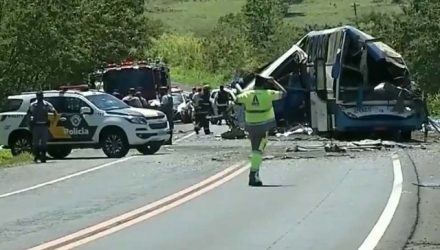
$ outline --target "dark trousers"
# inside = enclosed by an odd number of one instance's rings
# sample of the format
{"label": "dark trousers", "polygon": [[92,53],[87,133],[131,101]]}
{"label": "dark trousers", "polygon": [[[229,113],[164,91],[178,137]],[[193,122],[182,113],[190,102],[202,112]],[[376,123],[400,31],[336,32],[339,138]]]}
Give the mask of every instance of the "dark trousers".
{"label": "dark trousers", "polygon": [[32,142],[35,159],[39,159],[45,162],[45,158],[47,149],[47,142],[49,138],[49,134],[48,127],[47,125],[36,125],[32,126]]}
{"label": "dark trousers", "polygon": [[[218,114],[224,116],[226,111],[228,107],[229,106],[217,106]],[[218,124],[220,125],[222,123],[223,117],[221,118],[219,118]]]}
{"label": "dark trousers", "polygon": [[174,125],[173,114],[168,113],[166,116],[167,116],[168,124],[169,122],[170,133],[171,137],[170,137],[169,141],[165,142],[166,145],[171,145],[172,143],[172,139],[173,135]]}
{"label": "dark trousers", "polygon": [[203,126],[205,135],[206,134],[210,134],[209,121],[207,118],[207,114],[203,113],[196,113],[195,116],[195,124],[194,129],[197,134]]}

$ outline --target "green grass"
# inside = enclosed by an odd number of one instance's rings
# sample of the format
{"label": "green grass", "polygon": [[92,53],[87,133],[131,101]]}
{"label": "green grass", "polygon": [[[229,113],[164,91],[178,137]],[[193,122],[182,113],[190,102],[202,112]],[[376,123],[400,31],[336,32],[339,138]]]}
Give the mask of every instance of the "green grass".
{"label": "green grass", "polygon": [[[181,33],[192,32],[198,34],[206,34],[216,23],[219,17],[240,11],[241,6],[245,3],[245,0],[166,0],[147,0],[147,8],[151,17],[160,19],[168,26],[172,29]],[[289,11],[289,16],[285,19],[294,23],[301,27],[305,25],[322,24],[336,25],[340,23],[346,23],[355,17],[352,5],[355,1],[359,4],[358,9],[358,15],[366,14],[372,11],[381,11],[394,12],[399,11],[399,6],[391,4],[391,0],[304,0],[303,3],[292,5]]]}
{"label": "green grass", "polygon": [[[330,1],[326,0],[306,0],[301,4],[291,6],[289,12],[291,16],[286,19],[302,27],[309,24],[322,24],[337,25],[341,23],[345,24],[351,20],[354,20],[355,16],[353,6],[354,0],[334,0]],[[374,0],[357,0],[358,5],[357,10],[358,16],[365,15],[371,12],[380,12],[384,11],[391,12],[395,12],[399,11],[399,6],[395,4],[390,4],[391,0],[382,1],[376,4]]]}
{"label": "green grass", "polygon": [[160,19],[173,30],[182,33],[191,32],[200,34],[204,34],[210,31],[220,17],[230,13],[238,12],[243,4],[244,0],[218,0],[196,1],[183,1],[151,0],[147,2],[147,9],[154,11],[149,15],[153,18]]}
{"label": "green grass", "polygon": [[11,150],[0,149],[0,168],[12,167],[15,166],[24,164],[29,163],[31,162],[33,158],[31,154],[29,153],[20,154],[20,155],[13,157],[10,151]]}

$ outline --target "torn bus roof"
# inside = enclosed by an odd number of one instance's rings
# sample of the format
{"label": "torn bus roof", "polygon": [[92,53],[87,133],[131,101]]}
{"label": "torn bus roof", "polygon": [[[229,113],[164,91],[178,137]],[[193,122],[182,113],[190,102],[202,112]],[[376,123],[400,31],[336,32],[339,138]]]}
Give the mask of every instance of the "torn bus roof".
{"label": "torn bus roof", "polygon": [[321,44],[324,42],[331,42],[336,43],[333,47],[339,47],[337,43],[342,43],[342,38],[341,40],[336,39],[325,41],[316,41],[315,39],[319,40],[324,38],[331,34],[340,34],[341,38],[344,33],[349,37],[352,42],[357,40],[359,48],[362,44],[366,44],[368,48],[368,53],[374,61],[384,60],[395,65],[400,68],[406,68],[403,58],[399,53],[383,42],[379,41],[374,37],[354,27],[350,26],[343,26],[335,28],[318,31],[311,31],[296,44],[303,48],[304,43],[311,43],[307,40],[312,40],[313,46]]}

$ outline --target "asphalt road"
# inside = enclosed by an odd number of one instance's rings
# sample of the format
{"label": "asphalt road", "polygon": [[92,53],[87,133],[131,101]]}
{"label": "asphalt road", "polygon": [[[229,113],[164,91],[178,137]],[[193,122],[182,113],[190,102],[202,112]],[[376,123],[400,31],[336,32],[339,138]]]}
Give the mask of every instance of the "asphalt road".
{"label": "asphalt road", "polygon": [[[176,125],[177,134],[182,140],[152,156],[141,156],[134,151],[127,157],[117,161],[105,158],[100,150],[77,150],[68,159],[40,164],[0,170],[0,250],[26,249],[60,238],[65,241],[63,237],[155,202],[190,187],[195,187],[191,192],[145,212],[147,217],[136,222],[129,220],[115,224],[128,226],[111,234],[111,227],[77,242],[78,249],[358,249],[377,226],[385,226],[386,232],[382,233],[376,249],[399,249],[405,245],[415,221],[415,193],[412,183],[414,177],[408,161],[400,157],[403,185],[395,185],[396,162],[392,157],[393,151],[363,152],[335,157],[318,152],[294,158],[279,157],[293,142],[285,141],[281,142],[271,141],[267,155],[272,155],[263,164],[261,175],[266,186],[259,188],[247,187],[247,166],[241,163],[249,157],[249,142],[242,140],[223,141],[215,136],[226,129],[218,126],[213,128],[215,135],[191,135],[191,125]],[[392,221],[383,225],[380,219],[392,199],[396,187],[402,187],[399,197],[397,211],[391,214]],[[199,188],[193,186],[218,173],[227,173]],[[319,142],[301,142],[306,145]]]}

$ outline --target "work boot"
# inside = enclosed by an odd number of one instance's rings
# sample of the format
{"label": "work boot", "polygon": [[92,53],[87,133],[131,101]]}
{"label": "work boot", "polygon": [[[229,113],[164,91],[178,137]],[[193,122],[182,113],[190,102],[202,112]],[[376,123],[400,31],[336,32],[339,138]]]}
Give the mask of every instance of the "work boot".
{"label": "work boot", "polygon": [[196,128],[195,128],[194,129],[195,132],[198,136],[199,132],[200,129]]}
{"label": "work boot", "polygon": [[38,148],[34,148],[33,150],[34,160],[33,159],[34,163],[38,163],[39,157],[39,152]]}
{"label": "work boot", "polygon": [[46,151],[45,150],[41,150],[40,159],[42,163],[46,163]]}
{"label": "work boot", "polygon": [[259,177],[259,172],[257,171],[250,171],[249,176],[249,186],[262,186],[263,184]]}
{"label": "work boot", "polygon": [[211,131],[209,129],[205,129],[204,131],[205,135],[207,135],[211,134]]}

